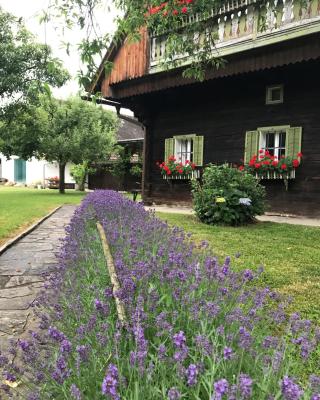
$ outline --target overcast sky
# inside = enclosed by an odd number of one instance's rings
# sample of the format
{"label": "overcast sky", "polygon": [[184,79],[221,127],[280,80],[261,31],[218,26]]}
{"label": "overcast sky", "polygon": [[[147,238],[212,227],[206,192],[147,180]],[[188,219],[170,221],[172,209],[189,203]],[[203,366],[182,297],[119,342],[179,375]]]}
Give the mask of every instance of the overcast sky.
{"label": "overcast sky", "polygon": [[[54,90],[55,97],[65,98],[72,94],[76,94],[79,89],[76,79],[76,74],[79,69],[80,62],[76,47],[80,41],[82,36],[80,29],[66,30],[62,39],[61,29],[55,28],[52,22],[45,24],[39,24],[39,18],[42,10],[46,10],[50,0],[0,0],[0,5],[4,10],[24,19],[27,27],[37,38],[38,42],[46,43],[50,45],[55,56],[62,60],[65,67],[74,78],[62,88]],[[115,27],[113,22],[115,15],[115,11],[111,13],[104,9],[99,12],[99,24],[104,33],[109,32],[114,32]],[[63,49],[62,41],[71,43],[73,46],[70,52],[70,56],[67,55],[64,47]]]}

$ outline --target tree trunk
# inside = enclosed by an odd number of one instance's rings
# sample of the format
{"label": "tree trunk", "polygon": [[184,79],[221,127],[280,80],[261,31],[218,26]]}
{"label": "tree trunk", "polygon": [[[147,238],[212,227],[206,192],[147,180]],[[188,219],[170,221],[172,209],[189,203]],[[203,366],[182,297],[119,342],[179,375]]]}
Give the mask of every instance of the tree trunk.
{"label": "tree trunk", "polygon": [[80,181],[79,180],[78,186],[78,190],[81,191],[85,191],[85,185],[87,176],[88,168],[89,165],[87,161],[84,161],[83,164],[83,174]]}
{"label": "tree trunk", "polygon": [[85,182],[82,182],[78,184],[78,190],[81,191],[85,191]]}
{"label": "tree trunk", "polygon": [[65,171],[66,163],[59,163],[59,192],[60,194],[64,194],[65,192]]}

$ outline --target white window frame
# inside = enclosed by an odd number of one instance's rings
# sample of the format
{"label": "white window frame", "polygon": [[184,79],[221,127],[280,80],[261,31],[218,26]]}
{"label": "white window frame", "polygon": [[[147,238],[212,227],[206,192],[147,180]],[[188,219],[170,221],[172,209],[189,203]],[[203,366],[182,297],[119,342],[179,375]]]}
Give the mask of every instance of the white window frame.
{"label": "white window frame", "polygon": [[[193,161],[193,155],[194,147],[193,143],[194,137],[197,135],[183,135],[179,136],[174,136],[175,144],[175,157],[177,161],[177,162],[181,162],[184,163],[188,160],[191,164]],[[182,141],[187,141],[187,146],[186,151],[182,151],[181,147],[182,143]],[[182,155],[181,157],[180,155],[181,153],[185,153],[185,160]]]}
{"label": "white window frame", "polygon": [[[282,104],[284,101],[284,86],[283,84],[279,84],[277,85],[267,86],[266,89],[266,104],[269,105],[278,104]],[[276,100],[273,100],[272,97],[272,92],[275,90],[280,90],[280,98]]]}
{"label": "white window frame", "polygon": [[[291,127],[289,125],[285,125],[283,126],[258,128],[259,136],[259,149],[263,149],[266,150],[266,135],[269,133],[274,133],[275,135],[274,152],[274,156],[276,156],[279,160],[280,158],[280,150],[283,149],[286,151],[287,135],[287,129]],[[283,131],[286,135],[285,146],[280,148],[279,143],[280,133],[283,133]]]}

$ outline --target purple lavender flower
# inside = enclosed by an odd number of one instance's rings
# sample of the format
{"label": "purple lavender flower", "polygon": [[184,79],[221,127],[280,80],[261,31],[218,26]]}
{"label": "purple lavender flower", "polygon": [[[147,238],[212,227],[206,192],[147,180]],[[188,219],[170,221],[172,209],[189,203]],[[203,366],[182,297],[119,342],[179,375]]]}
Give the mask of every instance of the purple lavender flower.
{"label": "purple lavender flower", "polygon": [[21,349],[25,352],[29,350],[31,345],[32,344],[27,341],[28,340],[23,340],[19,339],[18,342]]}
{"label": "purple lavender flower", "polygon": [[56,328],[51,326],[50,326],[48,330],[48,333],[50,337],[56,341],[61,342],[66,339],[65,335]]}
{"label": "purple lavender flower", "polygon": [[197,382],[197,377],[199,373],[198,367],[194,364],[190,364],[186,371],[187,382],[188,386],[194,386]]}
{"label": "purple lavender flower", "polygon": [[163,344],[161,344],[158,349],[158,357],[162,362],[166,357],[166,346]]}
{"label": "purple lavender flower", "polygon": [[170,388],[168,392],[168,400],[179,400],[181,397],[181,395],[179,391],[174,387],[172,388]]}
{"label": "purple lavender flower", "polygon": [[226,360],[230,360],[232,358],[233,354],[233,350],[229,347],[225,347],[223,353],[224,353],[224,357],[222,357]]}
{"label": "purple lavender flower", "polygon": [[61,343],[60,349],[62,353],[70,353],[72,348],[72,345],[70,341],[66,339],[64,339]]}
{"label": "purple lavender flower", "polygon": [[309,378],[310,386],[313,392],[320,392],[320,376],[319,376],[312,374]]}
{"label": "purple lavender flower", "polygon": [[16,376],[9,372],[5,371],[3,374],[6,380],[10,381],[11,382],[15,382],[17,380],[16,377]]}
{"label": "purple lavender flower", "polygon": [[5,356],[1,354],[1,351],[0,353],[0,368],[5,366],[9,361],[8,357]]}
{"label": "purple lavender flower", "polygon": [[186,338],[185,335],[183,331],[180,331],[180,332],[174,335],[173,334],[173,339],[174,345],[178,348],[183,348],[186,342]]}
{"label": "purple lavender flower", "polygon": [[252,395],[252,380],[248,375],[244,374],[240,374],[239,383],[239,391],[243,399],[249,399]]}
{"label": "purple lavender flower", "polygon": [[81,393],[78,387],[74,384],[72,384],[70,388],[70,392],[73,399],[77,400],[81,400],[82,398]]}
{"label": "purple lavender flower", "polygon": [[243,273],[243,277],[245,281],[249,281],[253,280],[254,277],[252,271],[248,269],[246,270],[244,270]]}
{"label": "purple lavender flower", "polygon": [[311,398],[311,400],[320,400],[320,394],[313,394]]}
{"label": "purple lavender flower", "polygon": [[89,355],[89,346],[87,345],[78,345],[76,348],[76,350],[79,355],[81,361],[84,362],[88,361]]}
{"label": "purple lavender flower", "polygon": [[214,394],[211,399],[212,400],[221,400],[224,395],[227,394],[229,387],[228,381],[225,379],[220,379],[220,380],[214,383]]}
{"label": "purple lavender flower", "polygon": [[240,327],[239,330],[239,346],[244,349],[249,349],[252,343],[252,338],[250,332],[249,333],[245,327]]}
{"label": "purple lavender flower", "polygon": [[95,302],[94,302],[96,310],[102,314],[103,316],[107,316],[109,313],[109,306],[98,299],[95,299]]}
{"label": "purple lavender flower", "polygon": [[118,375],[118,371],[117,367],[113,364],[110,364],[107,371],[107,374],[104,379],[102,385],[102,394],[109,396],[113,400],[120,400],[120,397],[117,392],[118,382],[119,377]]}
{"label": "purple lavender flower", "polygon": [[197,335],[195,338],[195,342],[198,348],[206,355],[211,355],[212,353],[212,346],[208,338],[204,335]]}
{"label": "purple lavender flower", "polygon": [[281,386],[282,394],[285,400],[296,400],[300,399],[303,394],[303,392],[299,386],[291,379],[287,376],[285,376],[281,382]]}

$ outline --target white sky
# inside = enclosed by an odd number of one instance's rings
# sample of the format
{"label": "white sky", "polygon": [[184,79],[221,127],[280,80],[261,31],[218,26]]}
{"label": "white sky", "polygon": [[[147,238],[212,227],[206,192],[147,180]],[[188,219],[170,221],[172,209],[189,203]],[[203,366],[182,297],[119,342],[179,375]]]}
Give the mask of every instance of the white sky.
{"label": "white sky", "polygon": [[[73,77],[63,88],[53,90],[55,96],[61,98],[65,98],[72,94],[76,94],[79,89],[76,79],[76,75],[80,65],[80,60],[76,48],[83,35],[80,29],[75,27],[71,30],[65,30],[63,37],[61,30],[54,27],[55,23],[51,22],[45,24],[39,24],[39,18],[42,10],[46,10],[50,0],[0,0],[0,5],[4,10],[24,19],[27,27],[36,37],[38,42],[45,43],[51,46],[53,55],[63,61],[64,66]],[[98,15],[99,24],[103,33],[114,32],[115,26],[113,21],[115,16],[115,11],[111,12],[104,8]],[[65,48],[63,48],[62,42],[67,42],[71,43],[70,56],[67,55]]]}

